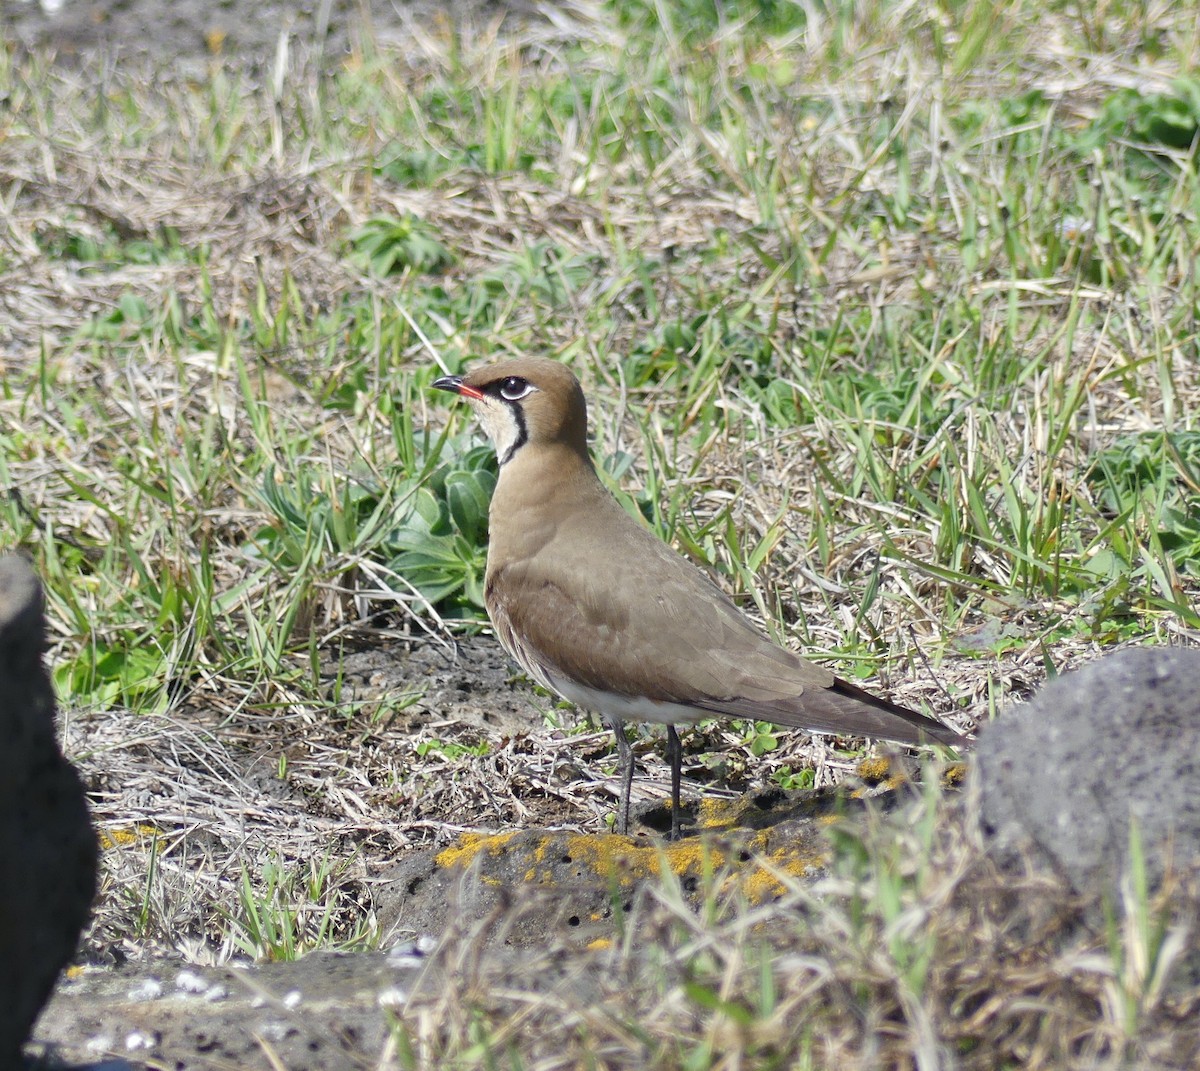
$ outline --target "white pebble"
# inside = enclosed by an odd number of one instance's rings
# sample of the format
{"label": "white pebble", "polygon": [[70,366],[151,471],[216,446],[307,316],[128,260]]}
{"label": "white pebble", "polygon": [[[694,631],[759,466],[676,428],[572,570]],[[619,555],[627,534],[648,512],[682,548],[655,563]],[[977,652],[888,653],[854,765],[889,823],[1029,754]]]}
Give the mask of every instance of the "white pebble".
{"label": "white pebble", "polygon": [[278,1021],[266,1021],[259,1024],[258,1032],[266,1041],[277,1043],[284,1041],[292,1030],[291,1025]]}
{"label": "white pebble", "polygon": [[175,978],[175,987],[185,993],[202,994],[207,992],[209,988],[208,984],[200,975],[188,970],[183,970]]}
{"label": "white pebble", "polygon": [[381,991],[377,996],[377,1005],[384,1008],[395,1008],[404,1005],[408,1000],[406,991],[398,987],[389,987]]}
{"label": "white pebble", "polygon": [[388,951],[388,959],[391,964],[398,966],[411,966],[419,962],[437,947],[438,940],[431,936],[422,936],[416,939],[402,942],[393,945]]}
{"label": "white pebble", "polygon": [[156,978],[146,978],[128,992],[128,998],[132,1001],[148,1001],[157,999],[162,996],[163,990],[162,983]]}

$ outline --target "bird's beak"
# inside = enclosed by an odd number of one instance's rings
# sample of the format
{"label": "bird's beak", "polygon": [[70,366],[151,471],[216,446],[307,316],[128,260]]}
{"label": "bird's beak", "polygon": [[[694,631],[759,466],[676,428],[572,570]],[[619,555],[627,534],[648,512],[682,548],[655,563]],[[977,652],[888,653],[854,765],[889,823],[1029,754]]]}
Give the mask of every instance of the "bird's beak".
{"label": "bird's beak", "polygon": [[484,397],[483,393],[476,388],[464,383],[462,376],[455,375],[441,377],[435,380],[432,385],[434,388],[448,391],[470,399],[480,400]]}

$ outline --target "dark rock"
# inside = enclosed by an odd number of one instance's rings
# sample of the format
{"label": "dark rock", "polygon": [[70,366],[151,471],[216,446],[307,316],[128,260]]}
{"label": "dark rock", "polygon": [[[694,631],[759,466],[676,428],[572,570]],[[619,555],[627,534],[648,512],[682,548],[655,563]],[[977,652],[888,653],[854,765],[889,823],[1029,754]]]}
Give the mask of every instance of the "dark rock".
{"label": "dark rock", "polygon": [[1156,882],[1171,867],[1191,866],[1200,856],[1200,649],[1144,648],[1119,652],[1051,682],[1029,702],[1009,711],[981,732],[975,756],[984,826],[1001,858],[1025,854],[1056,869],[1080,893],[1094,894],[1114,887],[1130,859],[1131,825],[1135,821],[1150,878]]}
{"label": "dark rock", "polygon": [[55,728],[55,705],[50,679],[43,663],[44,636],[42,588],[27,561],[11,555],[0,560],[0,754],[0,1067],[16,1066],[19,1051],[60,972],[73,955],[95,891],[97,848],[80,779],[59,750]]}

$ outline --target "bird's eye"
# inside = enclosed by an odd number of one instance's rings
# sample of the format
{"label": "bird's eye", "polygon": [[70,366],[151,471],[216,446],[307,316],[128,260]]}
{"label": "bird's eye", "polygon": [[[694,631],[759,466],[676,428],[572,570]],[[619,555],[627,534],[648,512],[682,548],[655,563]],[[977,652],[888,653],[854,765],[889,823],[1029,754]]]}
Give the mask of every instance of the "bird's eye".
{"label": "bird's eye", "polygon": [[510,376],[501,381],[499,388],[499,396],[506,401],[517,401],[532,392],[535,388],[522,377]]}

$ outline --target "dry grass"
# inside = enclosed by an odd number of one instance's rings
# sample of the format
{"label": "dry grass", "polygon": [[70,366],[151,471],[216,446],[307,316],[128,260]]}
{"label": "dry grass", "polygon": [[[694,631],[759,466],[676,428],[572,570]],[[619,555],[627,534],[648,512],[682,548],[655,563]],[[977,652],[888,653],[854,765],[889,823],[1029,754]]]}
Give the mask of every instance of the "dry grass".
{"label": "dry grass", "polygon": [[[1114,509],[1088,471],[1098,452],[1143,431],[1193,435],[1198,397],[1195,161],[1185,150],[1143,157],[1129,135],[1084,153],[1074,145],[1122,87],[1149,98],[1196,65],[1195,19],[1183,8],[1110,4],[1085,12],[968,3],[954,16],[922,5],[851,5],[768,35],[729,9],[720,25],[650,6],[630,25],[609,5],[573,3],[504,24],[409,23],[403,47],[319,73],[299,55],[283,80],[214,60],[204,80],[107,64],[61,67],[14,49],[0,57],[6,111],[0,145],[0,321],[5,545],[31,548],[45,577],[69,746],[90,782],[98,824],[114,840],[87,955],[137,957],[171,948],[198,959],[376,940],[369,878],[381,859],[473,829],[563,821],[596,829],[610,812],[612,759],[600,734],[571,735],[575,720],[491,670],[462,710],[454,661],[409,660],[479,626],[478,610],[429,600],[395,567],[391,528],[435,463],[459,464],[473,434],[424,390],[436,368],[526,351],[569,359],[590,387],[595,448],[622,489],[784,640],[830,657],[900,700],[968,724],[1114,644],[1196,642],[1197,551],[1163,541],[1164,506],[1189,511],[1197,485],[1188,459],[1161,457],[1153,484]],[[657,975],[643,954],[613,953],[597,983],[633,994],[640,1012],[552,995],[485,1008],[497,1051],[538,1037],[529,1065],[565,1066],[568,1052],[664,1066],[1172,1067],[1171,1044],[1193,1044],[1183,1002],[1150,986],[1131,1004],[1107,941],[1061,922],[1078,910],[1037,883],[1004,887],[947,831],[902,918],[855,923],[847,885],[797,893],[767,917],[732,910],[715,930],[666,941]],[[765,740],[751,727],[712,725],[688,739],[690,776],[720,792],[768,777],[837,781],[858,759],[834,740]],[[453,255],[443,270],[372,273],[355,256],[355,232],[377,216],[414,220]],[[424,1058],[465,1051],[474,1009],[500,981],[474,976],[423,1005],[411,1037]],[[344,690],[341,645],[394,650],[401,675]],[[880,950],[917,927],[937,953],[919,993]],[[253,912],[299,902],[292,934],[251,933]],[[699,962],[716,1002],[679,980]],[[758,964],[758,933],[770,933],[770,967]],[[663,793],[663,766],[653,764],[648,792]],[[668,931],[699,925],[672,908]],[[503,726],[483,715],[508,703]]]}

